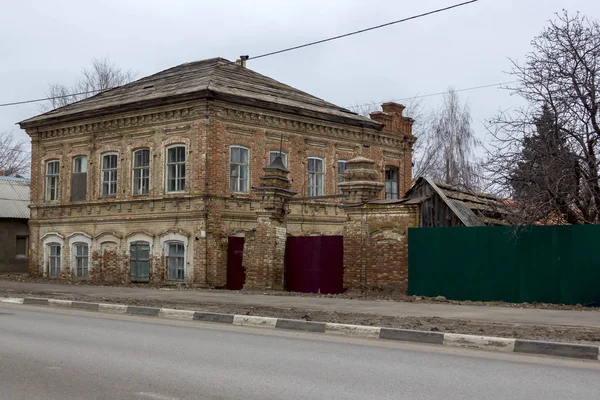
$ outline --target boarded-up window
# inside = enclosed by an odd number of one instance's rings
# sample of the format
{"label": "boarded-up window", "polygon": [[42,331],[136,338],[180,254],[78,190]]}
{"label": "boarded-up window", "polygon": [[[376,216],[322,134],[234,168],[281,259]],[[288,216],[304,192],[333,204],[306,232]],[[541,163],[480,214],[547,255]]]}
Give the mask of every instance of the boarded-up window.
{"label": "boarded-up window", "polygon": [[27,257],[28,255],[28,236],[17,236],[16,239],[16,256],[23,257]]}
{"label": "boarded-up window", "polygon": [[73,170],[71,186],[71,201],[86,201],[87,185],[87,156],[78,156],[73,159]]}

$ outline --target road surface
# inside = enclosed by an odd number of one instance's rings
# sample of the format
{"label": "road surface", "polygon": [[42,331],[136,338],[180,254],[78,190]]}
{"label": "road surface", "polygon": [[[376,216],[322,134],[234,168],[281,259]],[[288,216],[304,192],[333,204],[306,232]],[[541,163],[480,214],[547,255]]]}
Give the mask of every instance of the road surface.
{"label": "road surface", "polygon": [[600,395],[600,362],[493,353],[363,339],[335,338],[318,334],[272,331],[183,321],[178,322],[128,316],[110,316],[70,310],[43,309],[16,305],[0,305],[0,398],[4,400],[127,399],[377,399],[594,399]]}

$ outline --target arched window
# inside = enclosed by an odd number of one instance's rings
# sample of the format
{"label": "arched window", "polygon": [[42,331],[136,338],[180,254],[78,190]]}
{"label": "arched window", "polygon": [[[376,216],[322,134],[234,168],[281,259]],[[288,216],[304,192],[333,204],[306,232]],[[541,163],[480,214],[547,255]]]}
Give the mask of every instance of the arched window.
{"label": "arched window", "polygon": [[166,169],[166,192],[181,192],[185,191],[186,169],[186,147],[183,145],[177,145],[167,148]]}
{"label": "arched window", "polygon": [[62,248],[60,244],[56,243],[50,243],[47,245],[48,259],[48,275],[51,277],[59,277],[61,272],[61,258]]}
{"label": "arched window", "polygon": [[230,188],[232,192],[241,193],[249,193],[249,149],[241,146],[230,146]]}
{"label": "arched window", "polygon": [[60,162],[57,160],[51,160],[46,162],[46,188],[45,197],[46,201],[54,201],[58,200],[59,192],[59,180]]}
{"label": "arched window", "polygon": [[74,244],[72,248],[75,267],[75,273],[76,277],[81,278],[89,278],[89,247],[87,243],[78,242]]}
{"label": "arched window", "polygon": [[78,156],[73,158],[73,170],[71,184],[71,202],[80,201],[85,201],[87,192],[87,163],[88,159],[87,156]]}
{"label": "arched window", "polygon": [[308,196],[320,196],[324,194],[324,164],[323,159],[316,157],[308,157]]}
{"label": "arched window", "polygon": [[168,280],[183,280],[185,277],[185,243],[178,241],[165,242],[165,252],[167,267],[167,276]]}
{"label": "arched window", "polygon": [[150,167],[150,149],[139,149],[133,152],[132,177],[133,186],[132,184],[133,195],[145,195],[149,193]]}
{"label": "arched window", "polygon": [[149,280],[150,264],[150,246],[149,242],[143,241],[134,241],[130,243],[130,265],[131,281],[136,282],[146,282]]}
{"label": "arched window", "polygon": [[101,178],[102,186],[101,192],[103,196],[116,196],[117,192],[118,172],[118,153],[107,153],[102,156],[102,162],[101,166],[102,170],[102,174]]}

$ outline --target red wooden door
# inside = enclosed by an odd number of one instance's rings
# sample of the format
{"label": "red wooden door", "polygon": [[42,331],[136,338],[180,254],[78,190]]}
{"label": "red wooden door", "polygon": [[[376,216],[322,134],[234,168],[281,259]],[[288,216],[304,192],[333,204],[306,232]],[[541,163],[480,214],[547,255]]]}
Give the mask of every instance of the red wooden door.
{"label": "red wooden door", "polygon": [[285,284],[286,290],[296,292],[334,294],[343,292],[343,236],[303,236],[301,237],[288,237],[286,244],[285,267]]}
{"label": "red wooden door", "polygon": [[227,267],[227,289],[232,290],[242,290],[245,283],[245,271],[243,265],[243,257],[244,237],[228,237]]}

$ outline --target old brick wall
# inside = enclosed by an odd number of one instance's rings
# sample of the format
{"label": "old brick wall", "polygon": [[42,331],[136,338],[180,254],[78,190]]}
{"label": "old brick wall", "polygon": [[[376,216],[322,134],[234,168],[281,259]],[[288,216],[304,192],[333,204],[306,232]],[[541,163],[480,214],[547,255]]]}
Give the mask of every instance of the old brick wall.
{"label": "old brick wall", "polygon": [[[195,101],[32,129],[28,132],[32,139],[32,181],[31,186],[30,273],[46,274],[43,240],[44,235],[55,234],[65,238],[62,256],[63,276],[71,273],[70,235],[80,232],[91,238],[90,279],[124,281],[129,280],[129,258],[128,239],[131,235],[144,234],[152,245],[150,281],[165,280],[164,236],[176,230],[186,241],[186,281],[217,286],[226,286],[227,236],[248,234],[258,228],[256,212],[261,206],[252,194],[232,193],[229,188],[229,148],[232,144],[250,148],[250,186],[256,186],[269,159],[269,151],[278,151],[283,136],[283,151],[287,154],[292,188],[300,198],[307,195],[307,159],[312,156],[324,158],[325,195],[337,194],[337,161],[364,155],[376,159],[382,182],[386,165],[395,165],[405,172],[401,192],[410,186],[411,137],[408,128],[390,127],[380,131],[262,109],[214,101]],[[294,235],[343,234],[347,215],[335,199],[317,201],[293,202],[288,205],[287,233]],[[186,187],[182,193],[165,193],[165,168],[166,148],[174,143],[186,145]],[[146,195],[132,195],[132,152],[140,148],[150,149],[150,192]],[[118,190],[115,196],[101,196],[101,155],[107,152],[116,152],[118,156]],[[73,156],[88,156],[87,195],[84,202],[70,202]],[[49,160],[60,160],[59,200],[50,202],[45,201],[45,163]],[[109,234],[115,237],[102,248],[102,241]]]}
{"label": "old brick wall", "polygon": [[375,204],[366,204],[361,206],[347,207],[346,211],[349,219],[345,226],[344,235],[344,288],[394,286],[405,292],[408,286],[408,246],[407,235],[408,227],[418,226],[418,207],[411,205],[391,204],[387,205]]}

